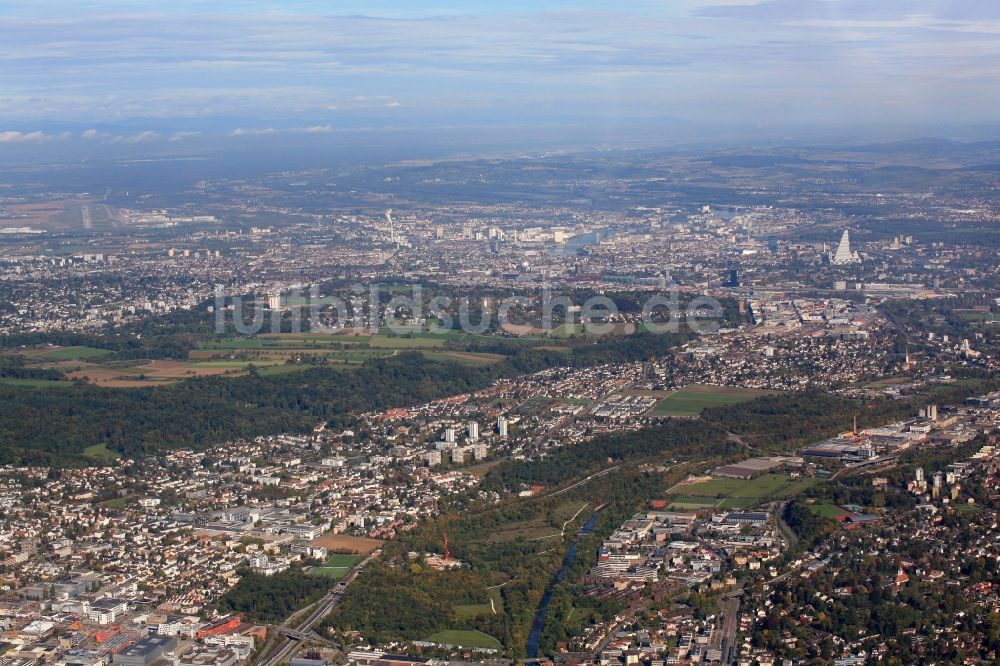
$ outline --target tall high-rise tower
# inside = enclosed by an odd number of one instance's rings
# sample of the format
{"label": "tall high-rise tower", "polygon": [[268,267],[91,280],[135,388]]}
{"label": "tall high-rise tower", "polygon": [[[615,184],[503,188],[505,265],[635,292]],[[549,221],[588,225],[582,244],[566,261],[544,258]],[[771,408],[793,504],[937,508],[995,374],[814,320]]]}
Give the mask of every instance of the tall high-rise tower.
{"label": "tall high-rise tower", "polygon": [[856,252],[851,252],[850,243],[849,231],[845,229],[842,236],[836,251],[831,261],[832,264],[839,265],[845,265],[861,262]]}

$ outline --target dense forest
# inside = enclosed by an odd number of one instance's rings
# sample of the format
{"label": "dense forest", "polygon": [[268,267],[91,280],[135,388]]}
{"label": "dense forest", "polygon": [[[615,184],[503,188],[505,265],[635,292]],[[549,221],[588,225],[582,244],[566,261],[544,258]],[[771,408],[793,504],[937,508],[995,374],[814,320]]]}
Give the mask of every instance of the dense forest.
{"label": "dense forest", "polygon": [[324,576],[308,575],[298,568],[295,568],[270,576],[245,572],[238,584],[227,592],[219,601],[219,607],[222,612],[240,612],[247,620],[265,623],[281,622],[295,611],[321,598],[333,585],[332,579]]}
{"label": "dense forest", "polygon": [[794,532],[798,540],[800,548],[809,551],[822,541],[835,533],[839,528],[839,524],[834,519],[822,516],[814,512],[804,500],[796,499],[787,504],[782,517],[786,523]]}
{"label": "dense forest", "polygon": [[344,422],[352,413],[416,403],[480,388],[492,381],[492,373],[482,369],[430,360],[414,352],[375,360],[353,369],[313,368],[291,376],[262,376],[252,372],[246,377],[202,377],[164,387],[107,389],[72,381],[57,389],[35,389],[0,384],[0,463],[42,464],[82,462],[80,455],[87,446],[103,444],[128,456],[139,456],[162,448],[207,446],[236,438],[283,432],[306,432],[321,421]]}
{"label": "dense forest", "polygon": [[[578,341],[565,352],[526,348],[496,341],[509,356],[492,366],[474,367],[428,359],[417,352],[406,352],[390,358],[373,359],[355,368],[314,367],[292,375],[263,376],[251,371],[247,377],[197,377],[166,387],[104,389],[80,382],[42,388],[0,384],[0,463],[43,465],[85,463],[82,452],[89,446],[102,444],[131,458],[165,448],[210,446],[230,439],[286,432],[303,433],[322,421],[339,426],[350,425],[352,413],[413,404],[483,388],[498,378],[515,376],[561,365],[581,367],[612,361],[635,361],[666,353],[683,338],[671,335],[640,334],[598,342]],[[179,331],[138,343],[134,337],[103,336],[99,338],[74,334],[46,334],[45,341],[57,344],[98,346],[124,357],[153,353],[161,355],[184,352],[199,339],[196,333],[186,333],[184,324],[174,324]],[[11,359],[0,368],[0,375],[14,378],[57,379],[55,371],[33,369]],[[6,338],[7,345],[41,342],[37,335]]]}
{"label": "dense forest", "polygon": [[415,562],[412,568],[392,568],[374,560],[326,622],[345,631],[360,630],[366,639],[377,642],[401,638],[419,641],[458,622],[452,605],[488,602],[482,583],[474,574],[467,572],[439,572],[432,569],[423,569]]}
{"label": "dense forest", "polygon": [[538,461],[505,461],[491,471],[484,480],[484,489],[503,487],[509,489],[532,484],[552,485],[561,483],[596,467],[647,456],[660,456],[664,458],[683,458],[696,457],[707,460],[713,457],[733,454],[741,450],[740,446],[727,438],[726,431],[713,424],[692,420],[676,420],[662,426],[649,427],[635,432],[600,435],[588,441],[559,449]]}

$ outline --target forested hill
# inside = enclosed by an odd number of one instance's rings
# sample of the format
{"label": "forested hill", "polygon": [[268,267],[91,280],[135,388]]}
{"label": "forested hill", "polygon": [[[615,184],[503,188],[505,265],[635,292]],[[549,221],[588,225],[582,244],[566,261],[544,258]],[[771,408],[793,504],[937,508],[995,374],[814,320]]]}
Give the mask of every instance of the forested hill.
{"label": "forested hill", "polygon": [[487,386],[497,371],[434,361],[417,354],[409,353],[390,358],[374,360],[352,369],[313,368],[293,375],[196,378],[165,387],[105,389],[78,382],[66,382],[65,388],[38,390],[0,384],[0,462],[22,464],[83,463],[82,453],[85,448],[99,443],[132,457],[164,448],[209,446],[230,439],[285,432],[307,432],[320,421],[342,421],[352,413],[418,403]]}
{"label": "forested hill", "polygon": [[130,458],[164,448],[205,447],[233,439],[288,432],[305,433],[321,421],[345,426],[356,413],[409,405],[484,388],[498,378],[521,375],[556,366],[584,367],[606,362],[638,361],[665,354],[686,338],[682,335],[639,334],[602,341],[579,341],[563,352],[505,345],[506,358],[490,366],[469,366],[447,361],[432,360],[414,351],[368,361],[357,367],[319,366],[293,373],[266,376],[252,372],[247,376],[191,378],[170,386],[110,389],[69,381],[42,388],[0,384],[0,464],[40,465],[89,463],[82,453],[88,446],[103,445]]}

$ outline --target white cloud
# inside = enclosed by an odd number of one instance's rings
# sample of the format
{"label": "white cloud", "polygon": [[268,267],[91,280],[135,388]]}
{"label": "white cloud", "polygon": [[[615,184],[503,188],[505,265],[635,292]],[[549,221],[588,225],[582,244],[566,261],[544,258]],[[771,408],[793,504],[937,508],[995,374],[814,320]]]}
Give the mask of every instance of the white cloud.
{"label": "white cloud", "polygon": [[92,128],[81,133],[81,137],[88,140],[112,140],[115,138],[112,134],[105,132],[101,132]]}
{"label": "white cloud", "polygon": [[0,143],[34,143],[51,140],[58,137],[44,133],[40,131],[25,132],[15,131],[2,131],[0,134]]}
{"label": "white cloud", "polygon": [[316,125],[312,126],[295,127],[285,129],[265,128],[236,128],[230,135],[234,137],[245,137],[268,136],[284,133],[317,134],[328,134],[334,131],[331,125]]}
{"label": "white cloud", "polygon": [[[852,119],[881,118],[879,101],[920,89],[913,117],[986,121],[1000,96],[995,84],[1000,68],[990,70],[1000,54],[1000,3],[983,0],[683,0],[629,3],[618,9],[546,8],[544,0],[537,11],[458,12],[460,16],[405,12],[387,17],[311,15],[212,12],[193,20],[184,8],[160,16],[92,14],[56,21],[14,16],[0,20],[10,38],[0,41],[0,61],[5,62],[3,117],[21,125],[40,117],[96,124],[134,118],[238,118],[263,128],[241,127],[231,132],[234,138],[307,131],[309,122],[323,128],[333,113],[372,111],[377,123],[413,111],[415,122],[468,120],[479,110],[508,113],[510,118],[559,118],[569,109],[621,117],[659,112],[703,119],[771,119],[778,99],[797,121],[843,113]],[[828,92],[836,107],[815,100]],[[873,98],[867,91],[880,85],[887,90]],[[88,130],[85,139],[112,140]]]}
{"label": "white cloud", "polygon": [[298,131],[303,133],[312,134],[326,134],[332,132],[332,127],[329,125],[324,125],[322,126],[313,126],[298,128],[291,131]]}
{"label": "white cloud", "polygon": [[237,128],[230,134],[234,137],[253,136],[272,135],[278,132],[276,129],[272,128],[252,129],[254,128]]}
{"label": "white cloud", "polygon": [[123,143],[134,144],[147,142],[159,139],[161,136],[159,132],[148,130],[133,135],[121,136],[117,136],[111,139],[112,143]]}
{"label": "white cloud", "polygon": [[202,135],[202,132],[198,131],[178,131],[173,134],[168,140],[170,142],[178,142],[190,138]]}

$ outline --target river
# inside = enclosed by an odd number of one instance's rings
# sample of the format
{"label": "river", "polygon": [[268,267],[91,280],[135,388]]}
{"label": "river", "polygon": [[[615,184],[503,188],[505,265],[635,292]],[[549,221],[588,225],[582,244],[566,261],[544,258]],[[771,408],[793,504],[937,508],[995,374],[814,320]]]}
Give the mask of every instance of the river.
{"label": "river", "polygon": [[[544,628],[549,607],[552,600],[554,587],[564,580],[566,574],[573,563],[577,554],[576,544],[571,544],[568,549],[561,567],[552,580],[544,593],[530,631],[527,643],[527,657],[532,660],[537,658],[538,646]],[[588,518],[577,534],[578,537],[589,535],[592,531],[600,514],[600,510]]]}
{"label": "river", "polygon": [[592,232],[576,235],[571,237],[564,243],[557,245],[549,251],[554,254],[565,255],[570,256],[575,255],[582,249],[590,245],[595,245],[600,243],[607,233],[607,229],[599,229]]}

